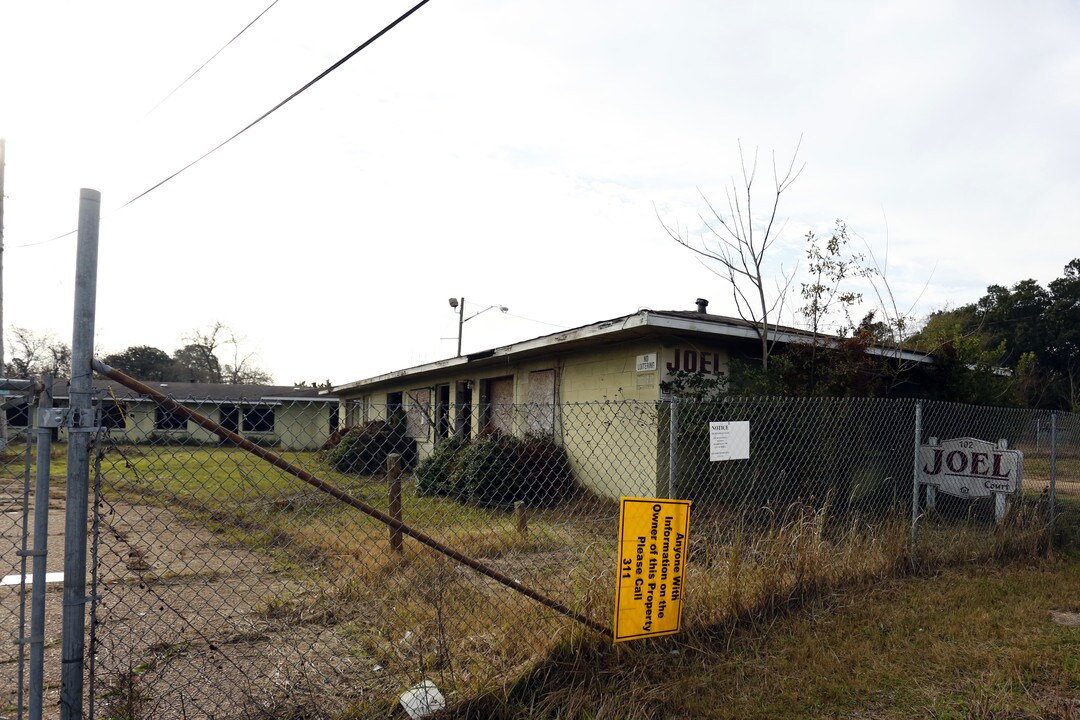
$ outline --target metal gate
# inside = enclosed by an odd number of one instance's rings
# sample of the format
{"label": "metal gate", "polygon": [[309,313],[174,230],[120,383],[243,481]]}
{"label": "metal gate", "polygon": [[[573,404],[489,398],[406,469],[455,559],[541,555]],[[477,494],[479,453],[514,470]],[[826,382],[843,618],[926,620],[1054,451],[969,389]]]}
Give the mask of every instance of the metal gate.
{"label": "metal gate", "polygon": [[[49,459],[51,452],[51,430],[42,428],[37,407],[51,407],[47,388],[51,389],[51,378],[44,381],[0,379],[0,410],[3,414],[3,432],[0,439],[0,549],[3,559],[0,571],[0,624],[4,649],[0,657],[0,718],[41,718],[46,686],[54,688],[58,685],[56,678],[45,678],[48,636],[59,637],[60,626],[58,621],[47,628],[46,583],[60,580],[60,565],[50,565],[46,556],[50,507],[54,506],[49,489]],[[58,678],[59,663],[55,662],[49,665]],[[62,528],[61,516],[54,521]]]}

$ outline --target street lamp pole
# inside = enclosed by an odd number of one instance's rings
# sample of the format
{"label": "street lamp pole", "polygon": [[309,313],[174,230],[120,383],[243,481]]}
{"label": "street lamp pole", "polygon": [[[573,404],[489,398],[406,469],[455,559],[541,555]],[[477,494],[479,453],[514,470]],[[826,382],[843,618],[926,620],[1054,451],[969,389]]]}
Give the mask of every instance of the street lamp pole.
{"label": "street lamp pole", "polygon": [[501,313],[507,313],[509,309],[505,306],[497,305],[492,305],[474,314],[467,318],[464,317],[465,297],[457,298],[452,297],[448,299],[450,307],[456,310],[459,316],[458,332],[457,339],[457,357],[461,357],[463,323],[489,310],[497,308]]}
{"label": "street lamp pole", "polygon": [[461,357],[462,341],[462,334],[464,319],[465,298],[461,297],[458,302],[459,325],[458,329],[457,346],[457,357]]}

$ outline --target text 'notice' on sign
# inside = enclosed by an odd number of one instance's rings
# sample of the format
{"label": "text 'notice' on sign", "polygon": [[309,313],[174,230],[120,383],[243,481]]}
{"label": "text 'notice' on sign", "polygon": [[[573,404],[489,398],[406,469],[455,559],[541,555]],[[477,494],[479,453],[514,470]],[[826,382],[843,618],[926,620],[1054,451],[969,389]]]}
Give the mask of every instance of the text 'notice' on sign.
{"label": "text 'notice' on sign", "polygon": [[710,450],[710,461],[717,461],[746,459],[750,458],[750,421],[730,421],[726,422],[709,422]]}
{"label": "text 'notice' on sign", "polygon": [[618,642],[647,637],[674,634],[680,631],[688,543],[690,501],[623,497],[621,501],[618,546],[618,576],[615,601],[614,641]]}

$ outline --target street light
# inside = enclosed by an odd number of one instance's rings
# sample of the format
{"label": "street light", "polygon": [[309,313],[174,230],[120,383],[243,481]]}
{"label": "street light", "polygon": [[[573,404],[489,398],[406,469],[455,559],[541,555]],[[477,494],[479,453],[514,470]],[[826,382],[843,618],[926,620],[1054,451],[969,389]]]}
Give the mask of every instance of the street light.
{"label": "street light", "polygon": [[473,314],[468,317],[464,317],[465,298],[455,298],[451,297],[449,300],[450,307],[456,310],[459,317],[459,323],[457,341],[457,357],[461,356],[462,333],[463,323],[489,310],[497,308],[502,313],[508,313],[508,307],[500,305],[491,305]]}

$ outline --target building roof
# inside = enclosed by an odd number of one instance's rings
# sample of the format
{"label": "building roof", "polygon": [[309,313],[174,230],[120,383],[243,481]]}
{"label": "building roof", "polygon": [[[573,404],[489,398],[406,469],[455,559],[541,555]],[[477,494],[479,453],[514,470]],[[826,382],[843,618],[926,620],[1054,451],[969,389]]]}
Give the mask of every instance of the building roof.
{"label": "building roof", "polygon": [[[743,319],[695,311],[641,309],[636,313],[594,323],[479,352],[432,362],[336,386],[324,393],[343,393],[359,389],[374,387],[404,378],[417,378],[441,373],[454,368],[491,366],[553,353],[559,353],[582,348],[663,335],[677,334],[745,341],[759,341],[754,324]],[[770,341],[785,343],[810,343],[814,337],[811,332],[798,328],[775,326],[770,329]],[[870,348],[867,352],[880,355],[899,353],[902,360],[929,363],[935,362],[931,354],[913,350],[889,348]]]}
{"label": "building roof", "polygon": [[[282,402],[301,401],[336,402],[337,398],[330,392],[320,392],[320,388],[268,385],[254,385],[152,381],[143,383],[176,400],[200,401],[215,403],[256,404],[278,404]],[[140,401],[149,400],[148,396],[142,395],[114,381],[95,378],[92,382],[92,390],[123,401]],[[64,380],[54,383],[53,396],[55,400],[69,400],[69,382]]]}

